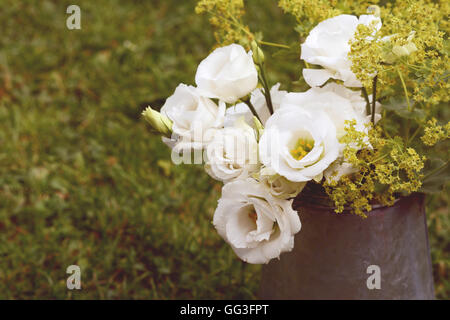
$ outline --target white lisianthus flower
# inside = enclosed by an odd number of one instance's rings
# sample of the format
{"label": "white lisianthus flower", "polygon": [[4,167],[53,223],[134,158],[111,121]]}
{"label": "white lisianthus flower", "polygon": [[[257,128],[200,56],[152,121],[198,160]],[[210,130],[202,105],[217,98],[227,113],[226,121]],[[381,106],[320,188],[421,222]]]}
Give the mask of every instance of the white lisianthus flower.
{"label": "white lisianthus flower", "polygon": [[[226,110],[225,121],[225,127],[233,125],[236,120],[244,115],[245,120],[248,124],[252,124],[253,115],[251,111],[248,106],[244,103],[240,103],[231,107]],[[254,107],[257,114],[263,126],[270,117],[270,112],[267,105],[262,89],[259,88],[254,90],[251,94],[250,101]],[[279,90],[280,84],[278,83],[271,88],[270,92],[274,111],[279,108],[283,99],[287,93],[286,91]]]}
{"label": "white lisianthus flower", "polygon": [[[226,106],[224,102],[220,102],[218,107],[211,99],[201,96],[195,87],[180,84],[176,89],[173,95],[167,99],[164,105],[161,109],[161,114],[165,115],[173,122],[172,127],[173,134],[172,146],[180,150],[191,149],[202,149],[207,143],[211,141],[214,135],[214,130],[222,127],[223,125]],[[164,139],[166,143],[170,144],[168,139]]]}
{"label": "white lisianthus flower", "polygon": [[242,46],[235,44],[215,49],[207,58],[202,61],[198,67],[195,79],[197,86],[204,96],[211,98],[217,98],[228,103],[233,103],[245,96],[255,89],[258,83],[258,73],[254,64],[251,51],[247,53]]}
{"label": "white lisianthus flower", "polygon": [[235,105],[227,108],[226,110],[224,123],[224,127],[230,127],[234,126],[235,122],[239,119],[243,117],[246,123],[248,124],[252,124],[253,120],[252,121],[253,116],[252,112],[249,110],[248,106],[244,103],[239,103]]}
{"label": "white lisianthus flower", "polygon": [[336,129],[336,136],[339,140],[345,133],[345,121],[354,119],[357,123],[356,126],[357,130],[362,132],[366,130],[365,125],[370,122],[370,118],[366,114],[366,102],[359,91],[355,91],[335,83],[330,83],[322,87],[313,87],[305,92],[297,93],[288,93],[282,103],[282,108],[292,106],[301,107],[305,109],[313,111],[320,110],[325,112],[333,122]]}
{"label": "white lisianthus flower", "polygon": [[246,262],[256,264],[268,263],[271,259],[279,257],[281,253],[292,250],[294,243],[294,235],[300,231],[301,225],[297,212],[292,209],[292,200],[284,200],[273,197],[257,180],[249,179],[236,180],[225,185],[222,190],[222,195],[214,215],[213,222],[220,235],[227,241],[238,256]]}
{"label": "white lisianthus flower", "polygon": [[213,178],[220,181],[227,182],[233,179],[238,179],[247,178],[249,174],[258,169],[258,144],[256,139],[255,132],[250,126],[246,124],[243,118],[237,121],[233,127],[228,127],[217,131],[212,141],[207,145],[207,162],[205,166],[206,172]]}
{"label": "white lisianthus flower", "polygon": [[301,46],[301,58],[309,63],[322,66],[325,69],[303,69],[303,76],[306,82],[312,87],[321,85],[331,78],[344,81],[344,85],[350,87],[361,87],[362,85],[351,70],[351,62],[348,58],[350,47],[349,41],[353,38],[359,24],[370,25],[374,20],[378,31],[381,27],[381,19],[373,15],[362,15],[358,18],[352,15],[343,14],[320,22],[316,27],[312,29],[305,41]]}
{"label": "white lisianthus flower", "polygon": [[277,198],[284,199],[294,198],[302,191],[306,184],[306,182],[293,182],[288,180],[284,177],[278,174],[271,168],[264,167],[260,171],[257,177],[257,179],[268,191],[271,195]]}
{"label": "white lisianthus flower", "polygon": [[[288,93],[282,103],[282,108],[287,107],[300,107],[309,110],[319,110],[325,112],[332,121],[336,129],[336,136],[338,140],[345,135],[345,122],[348,120],[356,120],[356,130],[366,133],[368,132],[367,124],[370,124],[370,116],[366,116],[366,101],[361,95],[359,91],[355,91],[335,83],[330,83],[322,87],[314,87],[303,93]],[[351,174],[358,170],[344,160],[342,153],[345,145],[339,143],[339,154],[338,158],[330,167],[325,170],[324,174],[328,181],[332,180],[339,180],[341,176]],[[375,118],[376,122],[381,118],[380,111],[380,104],[377,103]]]}
{"label": "white lisianthus flower", "polygon": [[275,172],[289,180],[295,182],[305,182],[313,179],[319,181],[322,179],[324,170],[326,170],[331,163],[335,161],[339,154],[339,143],[336,137],[336,130],[335,126],[329,117],[324,111],[318,110],[308,110],[300,106],[288,105],[285,106],[283,102],[281,107],[268,120],[265,128],[259,142],[259,153],[261,162],[267,167],[271,167]]}

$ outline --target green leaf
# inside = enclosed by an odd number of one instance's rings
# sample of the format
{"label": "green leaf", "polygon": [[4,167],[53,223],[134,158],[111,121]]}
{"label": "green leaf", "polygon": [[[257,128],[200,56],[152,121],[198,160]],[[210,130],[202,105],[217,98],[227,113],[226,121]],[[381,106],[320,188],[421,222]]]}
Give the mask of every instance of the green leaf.
{"label": "green leaf", "polygon": [[272,57],[276,58],[285,59],[296,58],[300,57],[300,47],[297,42],[293,42],[288,44],[290,48],[288,49],[280,49],[276,51],[276,52],[272,54]]}
{"label": "green leaf", "polygon": [[426,166],[424,171],[425,175],[422,186],[419,192],[430,193],[437,193],[441,192],[444,186],[450,179],[450,168],[448,164],[448,161],[446,162],[441,159],[435,158],[427,161]]}
{"label": "green leaf", "polygon": [[[414,108],[411,112],[408,108],[406,100],[404,98],[392,97],[387,103],[383,104],[383,109],[395,112],[399,116],[406,119],[413,119],[419,121],[424,120],[426,116],[425,111],[419,108]],[[413,105],[414,103],[413,101],[409,102]]]}

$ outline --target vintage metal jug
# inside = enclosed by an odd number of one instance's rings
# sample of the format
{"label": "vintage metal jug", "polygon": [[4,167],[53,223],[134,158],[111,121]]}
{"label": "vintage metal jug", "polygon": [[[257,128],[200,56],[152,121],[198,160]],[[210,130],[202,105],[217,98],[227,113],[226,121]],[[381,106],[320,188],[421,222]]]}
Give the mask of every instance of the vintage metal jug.
{"label": "vintage metal jug", "polygon": [[[347,212],[336,214],[332,208],[315,201],[320,197],[302,192],[301,197],[295,198],[293,208],[298,210],[303,229],[296,235],[294,251],[280,255],[280,260],[273,260],[267,265],[263,266],[260,294],[260,299],[434,299],[434,290],[423,194],[415,194],[399,199],[392,207],[374,206],[365,219]],[[380,288],[374,286],[378,275]]]}

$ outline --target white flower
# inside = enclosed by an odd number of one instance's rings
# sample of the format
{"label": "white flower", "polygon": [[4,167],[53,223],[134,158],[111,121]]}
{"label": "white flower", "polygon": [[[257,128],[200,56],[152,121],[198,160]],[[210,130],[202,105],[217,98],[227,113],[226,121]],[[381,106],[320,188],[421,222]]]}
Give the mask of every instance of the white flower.
{"label": "white flower", "polygon": [[235,127],[228,127],[217,131],[211,143],[207,147],[207,162],[204,168],[210,176],[215,179],[220,181],[227,182],[233,179],[240,179],[248,177],[249,173],[255,171],[258,167],[258,145],[254,130],[244,122],[243,118],[236,122]]}
{"label": "white flower", "polygon": [[250,178],[227,183],[222,190],[222,195],[215,212],[213,222],[218,232],[231,246],[237,255],[246,262],[256,264],[268,263],[271,259],[279,257],[282,252],[293,250],[294,242],[294,235],[302,228],[298,215],[292,208],[292,200],[284,200],[275,198],[258,182]]}
{"label": "white flower", "polygon": [[373,15],[361,15],[358,20],[357,16],[343,14],[320,22],[310,33],[301,47],[301,58],[309,63],[322,66],[325,69],[303,69],[303,75],[306,82],[311,86],[319,86],[326,82],[329,78],[343,80],[345,86],[352,87],[361,87],[362,85],[351,70],[351,62],[348,58],[350,47],[349,41],[353,38],[356,30],[359,24],[370,25],[372,21],[376,21],[376,29],[381,29],[381,20]]}
{"label": "white flower", "polygon": [[213,51],[207,58],[202,61],[198,67],[195,79],[197,86],[202,94],[210,98],[217,98],[228,103],[233,103],[245,96],[257,87],[258,79],[258,74],[252,58],[252,52],[247,53],[242,46],[235,44],[219,48]]}
{"label": "white flower", "polygon": [[314,87],[302,93],[288,93],[282,103],[282,108],[292,106],[302,107],[308,110],[315,111],[320,110],[325,112],[333,122],[336,129],[336,136],[339,140],[345,133],[345,121],[354,119],[357,123],[356,128],[361,132],[365,131],[365,126],[370,120],[366,114],[366,102],[359,91],[355,91],[335,83],[330,83],[322,87]]}
{"label": "white flower", "polygon": [[172,129],[175,138],[171,141],[178,149],[182,150],[190,148],[197,149],[201,149],[213,138],[214,130],[223,126],[225,111],[226,107],[224,102],[220,102],[218,106],[210,99],[201,96],[195,87],[180,84],[176,89],[173,95],[167,99],[164,105],[161,109],[161,113],[169,118],[173,122]]}
{"label": "white flower", "polygon": [[[368,129],[367,124],[370,124],[370,116],[366,116],[366,101],[361,95],[359,91],[355,91],[335,83],[330,83],[322,87],[314,87],[303,93],[288,93],[282,103],[282,108],[287,107],[300,107],[309,110],[319,110],[325,112],[332,121],[336,129],[336,136],[338,140],[345,135],[345,124],[346,120],[356,120],[356,124],[355,129],[361,132],[367,133]],[[324,174],[328,181],[332,180],[339,180],[341,176],[351,174],[358,170],[344,160],[342,154],[345,144],[339,144],[339,154],[338,158],[330,167],[325,170]],[[376,103],[376,109],[375,120],[377,121],[381,118],[380,111],[380,104]],[[366,146],[370,148],[369,141]]]}
{"label": "white flower", "polygon": [[[253,124],[253,120],[252,122],[253,115],[248,106],[244,103],[239,103],[234,106],[230,107],[226,110],[225,121],[225,127],[233,125],[236,120],[244,115],[245,121],[249,124]],[[262,92],[262,89],[258,88],[251,93],[251,97],[250,101],[254,107],[256,112],[260,119],[263,126],[270,117],[270,112],[266,103],[266,100]],[[270,91],[272,103],[274,111],[279,108],[283,99],[287,93],[286,91],[279,90],[280,84],[278,83],[272,87]]]}
{"label": "white flower", "polygon": [[295,182],[305,182],[313,179],[317,181],[322,180],[323,172],[331,163],[335,161],[339,154],[339,145],[336,135],[336,130],[335,126],[326,113],[321,110],[308,109],[295,105],[284,105],[284,100],[281,107],[269,119],[259,142],[259,153],[261,162],[267,167],[271,167],[275,172],[289,180]]}
{"label": "white flower", "polygon": [[278,174],[271,168],[264,167],[260,171],[258,176],[258,180],[267,190],[270,194],[277,198],[284,199],[294,198],[302,191],[306,184],[306,182],[293,182],[288,180],[284,177]]}

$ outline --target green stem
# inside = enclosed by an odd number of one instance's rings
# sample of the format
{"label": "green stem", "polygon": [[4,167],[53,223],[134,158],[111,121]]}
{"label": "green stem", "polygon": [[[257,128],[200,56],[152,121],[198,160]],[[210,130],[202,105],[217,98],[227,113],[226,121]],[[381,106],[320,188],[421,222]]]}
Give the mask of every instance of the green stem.
{"label": "green stem", "polygon": [[424,181],[429,177],[438,172],[442,169],[448,165],[449,161],[446,162],[442,165],[434,170],[430,172],[426,175],[423,177],[422,181]]}
{"label": "green stem", "polygon": [[259,44],[268,46],[277,47],[281,48],[290,49],[290,46],[289,46],[282,44],[275,43],[271,42],[261,41],[257,41]]}
{"label": "green stem", "polygon": [[411,107],[407,90],[406,85],[405,83],[402,75],[398,68],[396,69],[401,81],[403,88],[406,100],[407,101],[408,111],[412,111]]}
{"label": "green stem", "polygon": [[249,108],[254,116],[261,122],[261,120],[258,115],[256,111],[256,110],[253,105],[250,101],[249,99],[245,101],[243,101]]}
{"label": "green stem", "polygon": [[363,88],[361,89],[364,97],[366,101],[366,114],[369,115],[370,115],[370,103],[367,91],[365,87],[361,87]]}
{"label": "green stem", "polygon": [[428,70],[430,71],[431,69],[424,65],[418,65],[410,64],[406,62],[404,62],[407,66],[411,67],[417,71],[419,71],[423,69]]}
{"label": "green stem", "polygon": [[245,28],[236,18],[237,17],[231,16],[231,18],[235,25],[243,31],[252,39],[254,39],[254,35],[246,29]]}
{"label": "green stem", "polygon": [[391,136],[388,131],[386,127],[386,120],[385,122],[387,112],[385,111],[387,110],[383,110],[382,119],[380,121],[383,128],[383,131],[386,136],[390,139],[391,139]]}
{"label": "green stem", "polygon": [[259,65],[261,72],[260,71],[261,77],[261,81],[264,88],[264,94],[269,111],[271,115],[275,112],[274,111],[271,97],[270,90],[265,73],[265,69],[263,64],[259,64]]}
{"label": "green stem", "polygon": [[374,126],[375,126],[375,113],[376,99],[376,95],[377,79],[377,75],[376,75],[373,80],[372,100],[372,107],[371,120]]}
{"label": "green stem", "polygon": [[405,133],[406,141],[409,141],[410,140],[409,133],[410,132],[411,120],[409,119],[407,119],[405,127]]}
{"label": "green stem", "polygon": [[254,35],[242,26],[236,18],[231,16],[230,19],[227,18],[223,16],[212,11],[209,11],[209,10],[205,12],[207,12],[212,15],[223,20],[232,24],[241,30],[248,36],[252,39],[254,38]]}
{"label": "green stem", "polygon": [[387,157],[389,154],[386,154],[370,162],[370,164],[373,164]]}
{"label": "green stem", "polygon": [[421,126],[418,126],[418,127],[410,138],[407,140],[406,145],[409,145],[417,135],[420,132]]}

